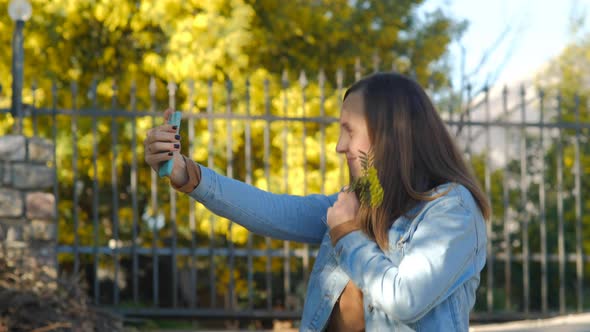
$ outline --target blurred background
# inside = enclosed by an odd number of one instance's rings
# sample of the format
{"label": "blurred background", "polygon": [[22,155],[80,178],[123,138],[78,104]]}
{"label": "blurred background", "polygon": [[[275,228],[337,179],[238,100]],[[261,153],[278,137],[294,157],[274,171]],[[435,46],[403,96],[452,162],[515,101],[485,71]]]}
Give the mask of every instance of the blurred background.
{"label": "blurred background", "polygon": [[[184,112],[181,130],[183,153],[223,174],[273,192],[300,195],[337,192],[346,182],[346,163],[334,152],[338,133],[337,121],[342,94],[354,81],[373,72],[393,70],[414,78],[426,89],[492,201],[493,215],[488,225],[488,256],[472,318],[473,324],[542,318],[585,312],[590,306],[589,226],[590,161],[588,97],[590,92],[590,55],[588,14],[590,1],[344,0],[187,0],[183,1],[79,0],[0,0],[0,145],[0,233],[1,243],[0,329],[44,327],[67,329],[83,324],[94,331],[124,328],[102,325],[101,321],[122,321],[137,328],[296,328],[317,246],[278,241],[252,234],[240,226],[215,216],[184,195],[177,194],[143,162],[143,141],[148,129],[163,123],[162,111],[169,106]],[[33,300],[42,294],[56,294],[51,301]],[[28,291],[26,300],[16,295]]]}

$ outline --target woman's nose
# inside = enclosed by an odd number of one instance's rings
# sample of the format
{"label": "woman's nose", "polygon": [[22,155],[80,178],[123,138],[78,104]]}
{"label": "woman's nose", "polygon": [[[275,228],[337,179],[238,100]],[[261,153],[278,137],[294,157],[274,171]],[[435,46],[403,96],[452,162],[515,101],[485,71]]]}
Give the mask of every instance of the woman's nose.
{"label": "woman's nose", "polygon": [[344,143],[342,139],[339,139],[336,146],[336,152],[339,153],[344,153],[346,152],[346,148]]}

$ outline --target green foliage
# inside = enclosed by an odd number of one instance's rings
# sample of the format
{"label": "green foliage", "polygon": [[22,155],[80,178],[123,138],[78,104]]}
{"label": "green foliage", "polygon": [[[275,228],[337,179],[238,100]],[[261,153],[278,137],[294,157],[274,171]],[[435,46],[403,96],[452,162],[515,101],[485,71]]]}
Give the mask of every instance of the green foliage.
{"label": "green foliage", "polygon": [[[299,1],[280,3],[262,0],[169,1],[147,2],[103,0],[97,2],[56,0],[49,2],[32,0],[34,16],[25,24],[25,77],[24,102],[40,108],[73,108],[75,116],[41,116],[25,122],[25,134],[32,135],[35,122],[38,135],[51,138],[55,124],[60,202],[60,242],[70,244],[73,240],[73,206],[74,180],[82,186],[78,215],[80,233],[84,243],[92,243],[94,224],[93,200],[98,195],[99,245],[114,234],[114,220],[119,219],[120,237],[131,238],[132,223],[142,223],[141,215],[170,214],[170,192],[166,186],[158,185],[159,210],[151,211],[151,173],[143,162],[143,140],[148,129],[162,123],[161,118],[145,114],[132,117],[88,116],[78,110],[161,110],[173,100],[177,108],[196,115],[210,109],[216,114],[228,111],[235,114],[261,116],[268,109],[275,116],[301,117],[338,116],[342,91],[337,87],[336,68],[345,69],[345,84],[351,81],[356,56],[366,65],[360,72],[367,72],[376,50],[384,67],[395,61],[402,72],[415,72],[424,84],[432,66],[446,50],[454,23],[439,13],[418,20],[414,10],[421,1],[383,2],[354,3],[342,0],[325,2]],[[314,192],[335,192],[345,182],[341,158],[333,153],[338,125],[274,121],[269,124],[269,161],[264,160],[263,138],[267,125],[265,121],[240,121],[214,120],[210,130],[207,120],[185,118],[181,131],[183,152],[206,165],[211,155],[211,167],[224,173],[232,167],[234,177],[244,180],[249,176],[254,185],[273,191],[302,195]],[[195,230],[206,239],[210,232],[245,245],[247,231],[234,226],[231,234],[227,234],[227,221],[222,220],[210,225],[210,213],[197,205]],[[0,36],[8,46],[13,26],[6,12],[7,0],[0,0]],[[5,48],[0,66],[0,84],[10,86],[10,48]],[[177,212],[179,236],[190,234],[186,201]],[[248,125],[252,139],[252,173],[246,171],[246,129]],[[130,187],[133,163],[137,163],[137,212],[132,209],[134,197]],[[9,116],[0,121],[0,133],[8,133],[15,120]],[[309,78],[298,83],[293,80],[299,68],[305,68]],[[173,81],[179,85],[172,98],[166,82]],[[326,156],[325,175],[320,173],[321,153]],[[151,232],[140,232],[139,236],[151,243]],[[0,108],[9,106],[9,98],[0,98]],[[187,135],[190,125],[196,136],[189,142]],[[322,67],[325,74],[321,79],[308,73],[318,73]],[[171,234],[167,224],[159,238]],[[56,84],[58,94],[52,97],[52,83]],[[114,200],[119,200],[119,211],[113,211]],[[232,163],[228,163],[227,152],[233,153]],[[263,167],[268,163],[270,167],[268,178]],[[93,190],[96,178],[98,191]],[[265,80],[269,88],[266,95]]]}
{"label": "green foliage", "polygon": [[347,190],[349,192],[354,192],[358,193],[361,206],[375,208],[381,205],[383,198],[383,190],[378,177],[378,172],[374,165],[374,154],[371,149],[369,152],[359,151],[360,155],[361,169],[361,175],[353,180]]}
{"label": "green foliage", "polygon": [[[165,181],[158,179],[152,187],[152,172],[143,161],[143,141],[149,129],[163,122],[158,112],[172,104],[185,113],[181,129],[183,153],[216,170],[269,191],[299,195],[337,192],[346,180],[343,159],[334,153],[339,127],[332,120],[338,116],[343,88],[353,81],[356,56],[363,65],[359,73],[369,73],[375,52],[381,59],[381,68],[390,68],[393,62],[403,74],[415,73],[420,83],[427,84],[429,76],[446,77],[446,72],[434,69],[449,45],[454,21],[437,12],[423,19],[416,18],[415,9],[422,0],[352,2],[346,0],[322,1],[211,0],[163,1],[109,0],[32,0],[33,16],[25,25],[24,102],[37,108],[72,111],[67,115],[28,117],[23,132],[52,139],[55,125],[59,206],[59,244],[72,245],[77,234],[81,246],[92,245],[106,246],[117,232],[125,247],[134,241],[144,247],[168,245],[173,235],[177,235],[178,247],[190,247],[194,236],[199,245],[247,247],[250,236],[244,228],[214,216],[199,204],[171,191]],[[6,46],[0,54],[0,84],[4,86],[0,109],[10,105],[10,48]],[[328,117],[331,122],[321,123],[275,120],[227,120],[221,116],[228,112],[240,116],[264,116],[267,109],[272,117]],[[8,0],[0,0],[0,42],[9,46],[14,24],[7,15]],[[9,133],[15,121],[10,115],[0,117],[0,134]],[[158,230],[149,229],[146,220],[164,216],[164,226]],[[229,271],[219,271],[218,289],[227,290]],[[266,249],[265,239],[254,235],[250,244],[256,249]],[[345,71],[343,86],[339,86],[335,73],[339,67]],[[380,192],[374,184],[368,190],[375,205]],[[105,112],[117,109],[118,115],[102,114],[89,115],[89,111]],[[272,272],[281,271],[283,264],[273,260]],[[301,260],[293,260],[292,272],[302,268]],[[178,84],[173,95],[168,85],[172,80]],[[209,110],[216,118],[210,121],[202,115]],[[307,80],[295,81],[304,68]],[[272,241],[272,248],[282,248],[283,242]],[[268,161],[264,148],[268,131]],[[376,179],[376,172],[369,171],[369,179]],[[174,196],[176,204],[174,217],[171,203]],[[157,204],[151,203],[152,192],[157,198]],[[244,291],[243,284],[237,284],[239,293]],[[74,195],[78,195],[78,206],[74,205]],[[55,82],[57,95],[51,94]],[[249,136],[252,149],[247,150]],[[188,140],[191,129],[195,136]],[[296,249],[305,247],[291,244]]]}
{"label": "green foliage", "polygon": [[450,41],[455,36],[457,23],[437,10],[420,17],[416,13],[417,7],[425,1],[419,0],[388,1],[376,0],[361,1],[335,0],[318,2],[301,0],[281,2],[270,0],[248,0],[256,14],[253,20],[253,43],[247,48],[247,52],[254,63],[259,64],[273,72],[281,72],[284,68],[293,69],[304,68],[315,73],[322,67],[330,78],[334,78],[337,68],[344,68],[347,77],[354,77],[355,62],[358,56],[364,72],[373,70],[374,57],[378,55],[380,67],[389,70],[393,65],[400,71],[407,74],[413,73],[421,84],[427,85],[431,77],[435,78],[435,89],[447,83],[446,73],[433,65],[445,54]]}

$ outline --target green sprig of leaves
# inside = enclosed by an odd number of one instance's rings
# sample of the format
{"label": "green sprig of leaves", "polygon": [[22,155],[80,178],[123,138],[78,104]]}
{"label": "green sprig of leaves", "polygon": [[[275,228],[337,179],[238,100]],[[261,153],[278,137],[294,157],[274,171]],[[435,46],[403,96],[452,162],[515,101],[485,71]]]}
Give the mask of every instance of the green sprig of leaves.
{"label": "green sprig of leaves", "polygon": [[383,189],[378,178],[378,174],[377,170],[374,166],[374,154],[372,150],[369,150],[369,152],[359,151],[362,171],[361,176],[354,179],[347,190],[349,192],[358,192],[360,202],[362,206],[368,206],[372,208],[380,206],[383,200]]}

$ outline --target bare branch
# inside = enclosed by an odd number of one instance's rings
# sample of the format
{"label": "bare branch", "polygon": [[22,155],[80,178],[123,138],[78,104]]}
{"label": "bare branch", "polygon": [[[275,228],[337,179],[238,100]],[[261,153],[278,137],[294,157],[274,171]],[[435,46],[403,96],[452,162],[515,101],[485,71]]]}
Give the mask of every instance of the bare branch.
{"label": "bare branch", "polygon": [[512,25],[507,25],[504,30],[500,33],[492,45],[488,48],[486,50],[480,59],[478,64],[472,72],[468,74],[468,78],[480,72],[487,63],[491,55],[496,52],[496,51],[505,40],[508,36],[512,30]]}

